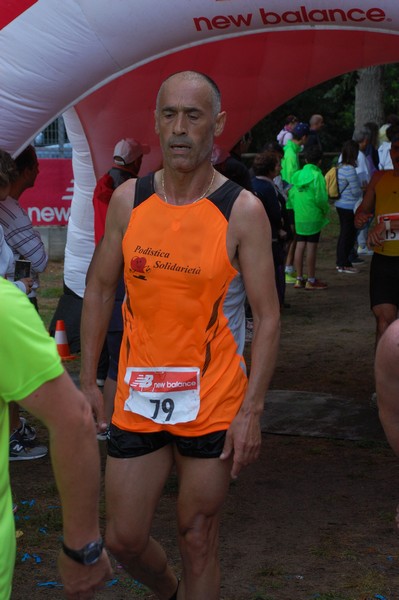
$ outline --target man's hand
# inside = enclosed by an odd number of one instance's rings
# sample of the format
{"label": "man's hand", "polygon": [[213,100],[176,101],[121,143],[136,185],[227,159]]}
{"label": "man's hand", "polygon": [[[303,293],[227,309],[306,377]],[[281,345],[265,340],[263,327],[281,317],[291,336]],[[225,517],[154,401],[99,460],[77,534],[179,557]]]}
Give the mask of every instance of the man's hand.
{"label": "man's hand", "polygon": [[82,384],[81,389],[88,401],[91,406],[93,414],[95,418],[98,433],[104,432],[107,428],[108,424],[105,417],[104,404],[103,394],[95,383],[87,386]]}
{"label": "man's hand", "polygon": [[379,222],[376,226],[369,230],[367,241],[367,247],[378,246],[382,246],[386,239],[385,226],[384,222]]}
{"label": "man's hand", "polygon": [[369,219],[373,218],[373,213],[366,213],[362,211],[360,211],[355,213],[354,222],[355,226],[357,229],[361,229],[367,223]]}
{"label": "man's hand", "polygon": [[86,566],[79,563],[66,556],[61,549],[58,561],[58,567],[64,587],[65,597],[69,600],[90,600],[94,597],[95,591],[103,588],[106,581],[112,578],[112,570],[107,553],[104,549],[100,558],[94,565]]}
{"label": "man's hand", "polygon": [[26,294],[28,294],[32,291],[33,279],[31,278],[21,278],[20,281],[24,284],[26,292]]}
{"label": "man's hand", "polygon": [[260,455],[261,440],[260,419],[256,414],[249,412],[245,412],[242,407],[227,432],[224,447],[219,459],[226,460],[233,454],[233,464],[231,472],[231,478],[236,480],[242,468],[256,461]]}

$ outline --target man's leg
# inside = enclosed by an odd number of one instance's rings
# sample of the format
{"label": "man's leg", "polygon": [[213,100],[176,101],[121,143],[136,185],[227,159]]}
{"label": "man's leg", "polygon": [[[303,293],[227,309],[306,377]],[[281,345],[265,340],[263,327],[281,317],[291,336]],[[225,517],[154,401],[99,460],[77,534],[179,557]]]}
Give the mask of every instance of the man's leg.
{"label": "man's leg", "polygon": [[170,473],[173,462],[173,453],[171,444],[151,453],[134,458],[115,458],[108,456],[105,479],[107,516],[106,544],[110,551],[133,577],[151,589],[160,600],[169,600],[177,589],[177,578],[167,563],[166,554],[160,545],[149,534],[154,513],[166,480]]}
{"label": "man's leg", "polygon": [[[379,417],[389,442],[396,455],[399,456],[399,405],[397,401],[399,394],[399,373],[398,369],[399,359],[399,321],[395,321],[388,329],[382,338],[377,348],[375,362],[375,369],[376,385],[379,413]],[[397,517],[397,523],[399,528],[399,521]]]}
{"label": "man's leg", "polygon": [[398,311],[398,307],[395,305],[386,303],[384,304],[378,304],[373,306],[372,310],[376,319],[376,346],[380,338],[385,331],[392,322],[396,320]]}
{"label": "man's leg", "polygon": [[231,465],[231,461],[222,461],[218,458],[194,458],[181,456],[175,449],[175,461],[179,478],[178,517],[179,544],[183,567],[183,575],[178,594],[178,600],[220,600],[220,571],[218,551],[219,547],[219,532],[220,514],[229,486]]}

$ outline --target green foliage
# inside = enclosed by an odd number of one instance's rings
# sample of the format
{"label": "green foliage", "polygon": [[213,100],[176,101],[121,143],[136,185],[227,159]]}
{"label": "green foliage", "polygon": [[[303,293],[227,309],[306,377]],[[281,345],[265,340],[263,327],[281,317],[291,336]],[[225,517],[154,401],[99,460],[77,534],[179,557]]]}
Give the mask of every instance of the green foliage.
{"label": "green foliage", "polygon": [[[312,114],[323,114],[325,126],[321,133],[324,150],[328,152],[340,152],[343,142],[352,138],[354,119],[355,89],[357,78],[357,72],[353,71],[322,83],[301,93],[263,118],[253,129],[253,142],[249,152],[259,152],[265,144],[275,140],[277,134],[282,127],[286,116],[293,113],[302,121],[307,122]],[[385,114],[399,113],[398,95],[399,91],[399,63],[385,65],[384,73],[384,106]]]}

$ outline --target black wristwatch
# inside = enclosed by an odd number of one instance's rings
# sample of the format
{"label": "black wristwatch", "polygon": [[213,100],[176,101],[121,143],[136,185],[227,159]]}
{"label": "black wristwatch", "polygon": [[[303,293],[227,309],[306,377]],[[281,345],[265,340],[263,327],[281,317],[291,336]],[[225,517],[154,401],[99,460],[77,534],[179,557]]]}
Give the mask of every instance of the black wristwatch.
{"label": "black wristwatch", "polygon": [[102,537],[100,539],[89,543],[79,550],[73,550],[69,548],[62,542],[62,548],[65,554],[70,558],[81,564],[86,565],[92,565],[96,563],[99,559],[102,553],[103,547],[104,545]]}

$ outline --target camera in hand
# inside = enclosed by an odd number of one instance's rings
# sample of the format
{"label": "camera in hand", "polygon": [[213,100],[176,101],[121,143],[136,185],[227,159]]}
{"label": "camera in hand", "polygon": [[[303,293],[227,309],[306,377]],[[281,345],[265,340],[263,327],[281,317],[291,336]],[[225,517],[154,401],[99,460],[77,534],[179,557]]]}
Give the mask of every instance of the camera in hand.
{"label": "camera in hand", "polygon": [[14,280],[17,281],[24,278],[28,278],[31,277],[31,261],[27,260],[25,260],[19,259],[21,260],[16,260],[15,265]]}

